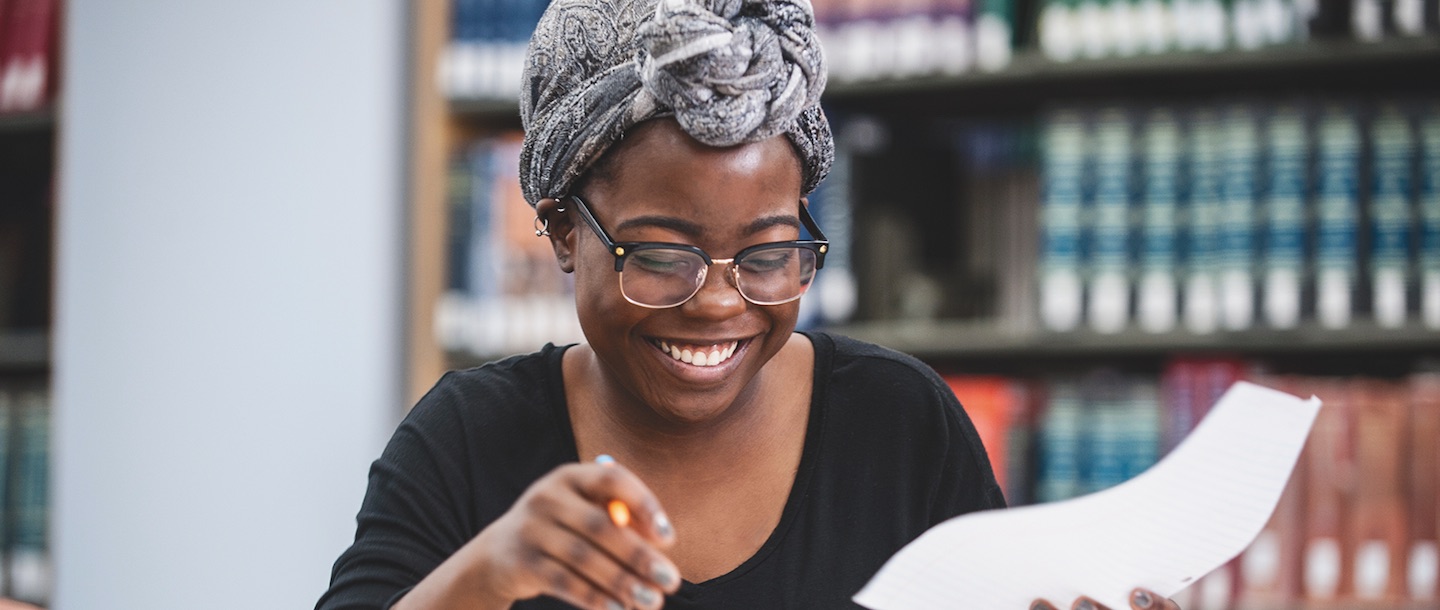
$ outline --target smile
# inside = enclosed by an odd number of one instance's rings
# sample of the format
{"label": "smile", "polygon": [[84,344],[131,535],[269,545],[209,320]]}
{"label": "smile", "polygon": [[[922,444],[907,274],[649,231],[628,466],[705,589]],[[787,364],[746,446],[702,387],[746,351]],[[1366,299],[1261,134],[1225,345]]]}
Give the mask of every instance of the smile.
{"label": "smile", "polygon": [[696,345],[673,343],[662,340],[651,340],[662,351],[677,361],[699,367],[714,367],[725,362],[733,356],[739,346],[740,341],[730,341],[716,344],[704,345]]}

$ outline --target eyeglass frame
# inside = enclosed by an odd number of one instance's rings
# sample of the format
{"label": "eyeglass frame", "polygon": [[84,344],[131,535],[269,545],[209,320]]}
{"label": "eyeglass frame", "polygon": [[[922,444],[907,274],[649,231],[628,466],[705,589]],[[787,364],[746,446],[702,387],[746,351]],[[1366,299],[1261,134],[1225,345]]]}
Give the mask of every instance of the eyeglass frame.
{"label": "eyeglass frame", "polygon": [[665,309],[682,305],[698,294],[711,267],[717,264],[727,264],[730,271],[731,279],[737,291],[748,302],[763,306],[778,305],[792,302],[802,297],[808,288],[792,298],[772,303],[760,303],[753,300],[741,290],[736,262],[755,252],[774,249],[791,248],[801,248],[813,250],[816,255],[815,272],[823,268],[825,256],[829,248],[829,241],[820,229],[803,202],[799,202],[799,218],[802,225],[814,239],[806,240],[793,240],[761,243],[743,248],[730,258],[716,259],[697,246],[670,242],[616,242],[600,225],[586,202],[577,195],[572,194],[566,198],[575,200],[577,209],[587,225],[592,229],[615,259],[615,272],[623,274],[625,259],[635,252],[654,249],[679,249],[699,255],[706,264],[706,275],[688,297],[674,305],[658,306],[640,303],[625,295],[621,283],[621,293],[628,302],[638,306],[653,309]]}

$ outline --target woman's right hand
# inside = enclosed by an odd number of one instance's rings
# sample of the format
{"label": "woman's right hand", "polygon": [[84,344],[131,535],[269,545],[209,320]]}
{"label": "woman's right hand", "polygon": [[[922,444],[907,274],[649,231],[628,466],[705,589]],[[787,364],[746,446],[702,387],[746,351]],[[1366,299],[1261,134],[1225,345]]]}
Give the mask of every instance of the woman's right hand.
{"label": "woman's right hand", "polygon": [[[678,569],[661,551],[673,545],[674,532],[657,499],[634,474],[620,466],[585,463],[561,466],[532,484],[510,509],[436,569],[425,581],[437,578],[442,582],[420,583],[395,608],[449,607],[448,601],[459,601],[455,595],[468,598],[467,607],[507,607],[515,601],[545,594],[589,610],[658,609],[663,605],[663,594],[678,590],[681,580]],[[633,518],[627,528],[614,524],[605,506],[614,499],[627,505]]]}

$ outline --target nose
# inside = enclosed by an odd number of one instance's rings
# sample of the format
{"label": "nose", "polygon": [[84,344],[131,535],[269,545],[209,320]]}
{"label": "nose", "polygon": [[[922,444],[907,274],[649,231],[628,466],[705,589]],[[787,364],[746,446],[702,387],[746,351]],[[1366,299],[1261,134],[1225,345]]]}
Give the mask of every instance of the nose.
{"label": "nose", "polygon": [[738,315],[746,310],[748,303],[738,290],[733,273],[734,266],[732,260],[715,260],[715,264],[710,268],[698,292],[690,299],[681,305],[681,309],[688,315],[711,319],[724,319]]}

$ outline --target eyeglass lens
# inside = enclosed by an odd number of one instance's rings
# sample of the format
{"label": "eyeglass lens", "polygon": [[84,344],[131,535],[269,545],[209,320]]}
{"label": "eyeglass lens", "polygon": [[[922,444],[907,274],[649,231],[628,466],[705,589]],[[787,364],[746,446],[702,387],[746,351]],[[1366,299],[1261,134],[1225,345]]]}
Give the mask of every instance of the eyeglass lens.
{"label": "eyeglass lens", "polygon": [[[621,274],[621,289],[626,298],[638,304],[653,307],[668,307],[681,304],[698,292],[707,275],[708,267],[702,257],[692,251],[663,248],[651,248],[632,252],[625,259]],[[744,298],[758,305],[774,305],[794,300],[804,294],[814,277],[816,268],[816,254],[812,249],[795,246],[779,246],[750,252],[733,263],[735,285]]]}

